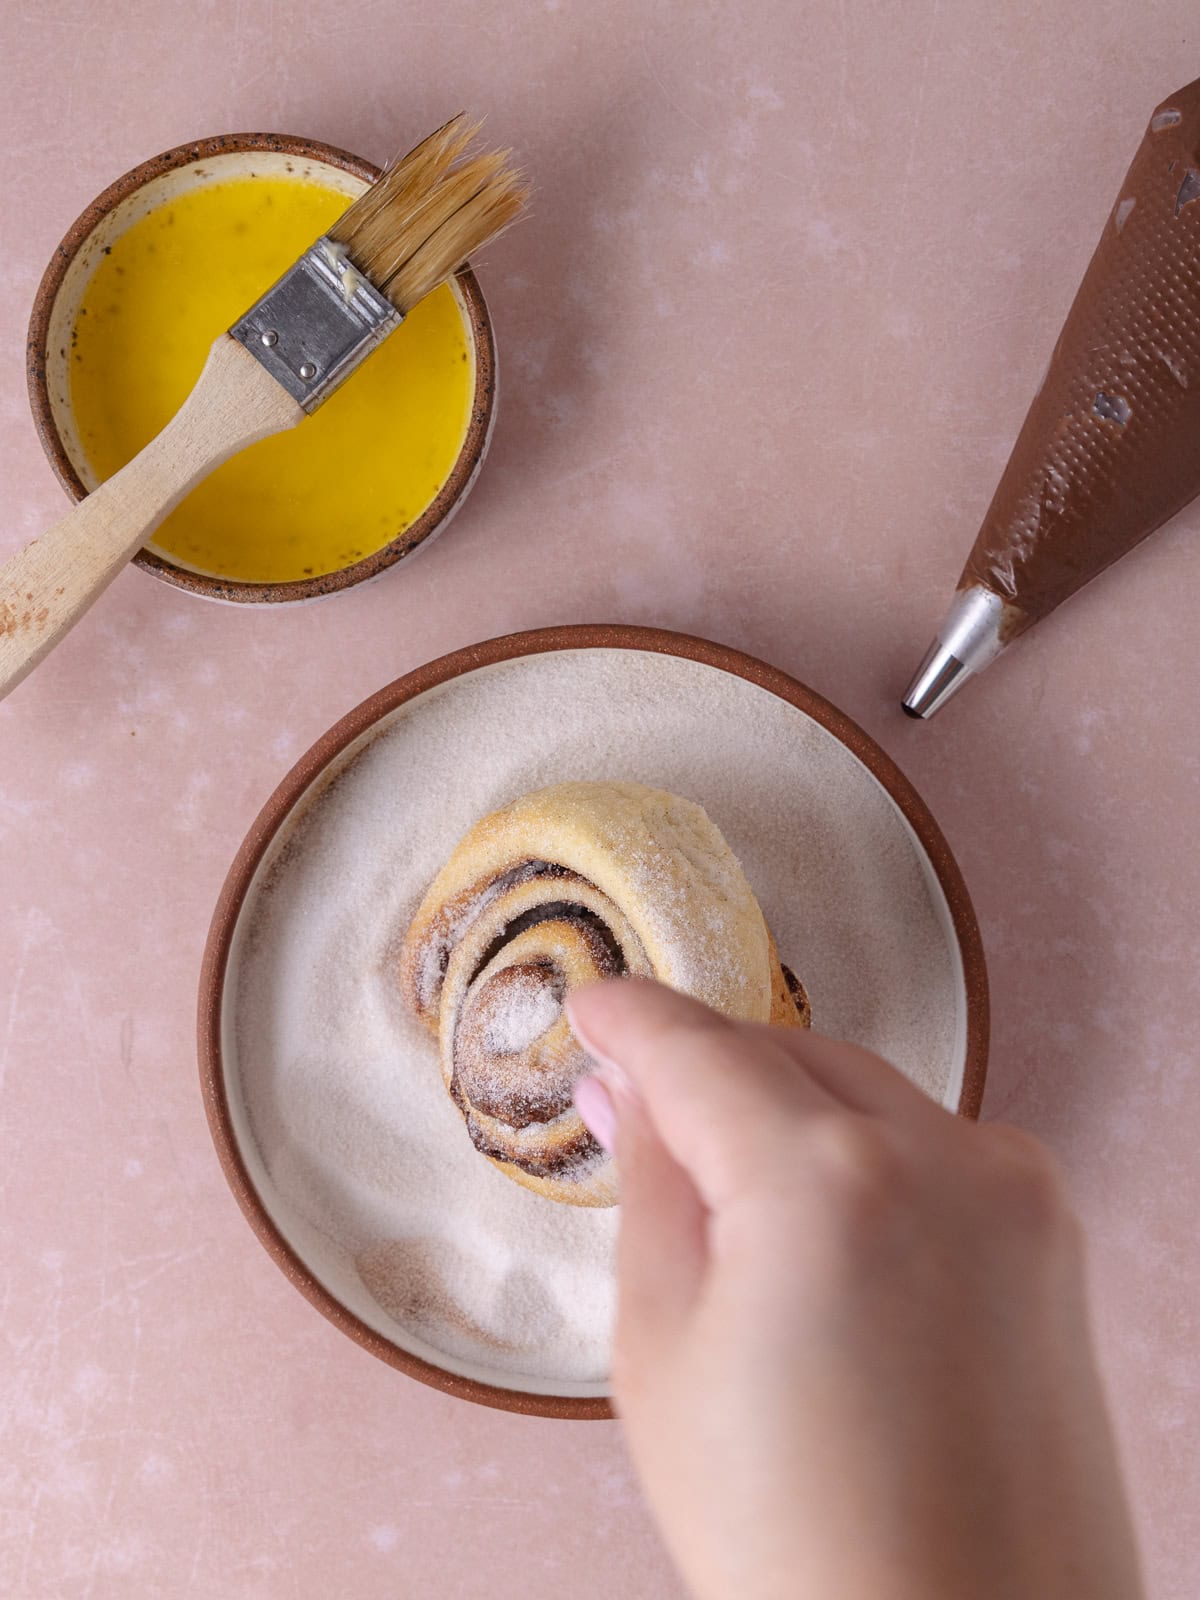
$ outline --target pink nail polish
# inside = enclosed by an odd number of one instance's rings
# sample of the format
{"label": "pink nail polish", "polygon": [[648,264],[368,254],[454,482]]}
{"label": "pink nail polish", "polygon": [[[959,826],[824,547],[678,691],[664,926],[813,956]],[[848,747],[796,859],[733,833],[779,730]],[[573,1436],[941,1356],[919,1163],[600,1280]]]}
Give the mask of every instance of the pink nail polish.
{"label": "pink nail polish", "polygon": [[593,1136],[610,1155],[614,1151],[616,1131],[616,1117],[611,1097],[605,1085],[597,1077],[585,1076],[576,1082],[573,1093],[574,1103],[584,1123]]}

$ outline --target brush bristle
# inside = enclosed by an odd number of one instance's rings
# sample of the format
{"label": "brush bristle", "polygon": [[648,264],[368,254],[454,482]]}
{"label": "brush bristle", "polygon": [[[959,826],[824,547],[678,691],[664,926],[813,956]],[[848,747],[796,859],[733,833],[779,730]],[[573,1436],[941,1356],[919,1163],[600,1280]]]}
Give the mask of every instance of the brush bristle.
{"label": "brush bristle", "polygon": [[508,165],[510,151],[466,155],[481,126],[460,114],[395,162],[330,228],[329,236],[343,245],[352,264],[403,313],[407,312],[517,218],[529,193],[520,175]]}

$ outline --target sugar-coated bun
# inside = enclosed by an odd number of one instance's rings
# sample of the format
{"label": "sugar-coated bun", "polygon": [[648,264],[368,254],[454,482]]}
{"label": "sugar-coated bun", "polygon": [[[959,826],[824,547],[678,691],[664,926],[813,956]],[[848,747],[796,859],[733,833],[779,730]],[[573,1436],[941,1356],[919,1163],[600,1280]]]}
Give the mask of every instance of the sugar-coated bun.
{"label": "sugar-coated bun", "polygon": [[808,1000],[797,980],[781,963],[752,890],[725,839],[697,803],[639,784],[570,782],[529,793],[480,820],[461,841],[430,887],[407,932],[400,956],[400,979],[407,1003],[438,1040],[443,1077],[476,1147],[509,1177],[548,1198],[577,1205],[607,1206],[618,1200],[615,1168],[573,1108],[572,1088],[591,1063],[568,1026],[562,1003],[572,988],[600,979],[632,974],[652,977],[737,1019],[807,1027]]}

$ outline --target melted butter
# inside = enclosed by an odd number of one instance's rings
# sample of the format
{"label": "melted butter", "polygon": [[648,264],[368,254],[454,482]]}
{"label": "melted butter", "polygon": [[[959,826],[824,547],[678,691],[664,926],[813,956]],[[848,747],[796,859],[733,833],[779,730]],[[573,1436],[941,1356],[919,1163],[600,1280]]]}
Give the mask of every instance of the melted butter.
{"label": "melted butter", "polygon": [[[218,469],[177,508],[154,535],[153,548],[203,573],[248,582],[286,582],[343,568],[387,544],[421,515],[442,488],[462,448],[473,398],[474,366],[470,332],[451,290],[444,285],[423,301],[352,378],[298,428],[254,445]],[[99,479],[110,477],[160,431],[193,388],[210,346],[346,208],[345,196],[311,181],[247,176],[184,193],[136,223],[103,256],[83,295],[71,351],[71,399],[83,448]]]}

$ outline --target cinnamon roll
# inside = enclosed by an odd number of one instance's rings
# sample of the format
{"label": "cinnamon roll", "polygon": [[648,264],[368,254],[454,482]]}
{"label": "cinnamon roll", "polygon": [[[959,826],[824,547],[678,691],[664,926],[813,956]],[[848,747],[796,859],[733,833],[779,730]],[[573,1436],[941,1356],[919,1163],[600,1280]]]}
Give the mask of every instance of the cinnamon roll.
{"label": "cinnamon roll", "polygon": [[574,1110],[571,1090],[590,1062],[569,1028],[562,1004],[572,987],[622,974],[652,977],[739,1019],[807,1027],[810,1009],[803,988],[780,960],[756,899],[725,839],[697,803],[637,784],[569,782],[531,793],[484,818],[464,837],[430,887],[403,940],[399,976],[406,1002],[438,1042],[443,1078],[477,1149],[513,1180],[549,1198],[578,1205],[607,1206],[617,1202],[616,1171]]}

